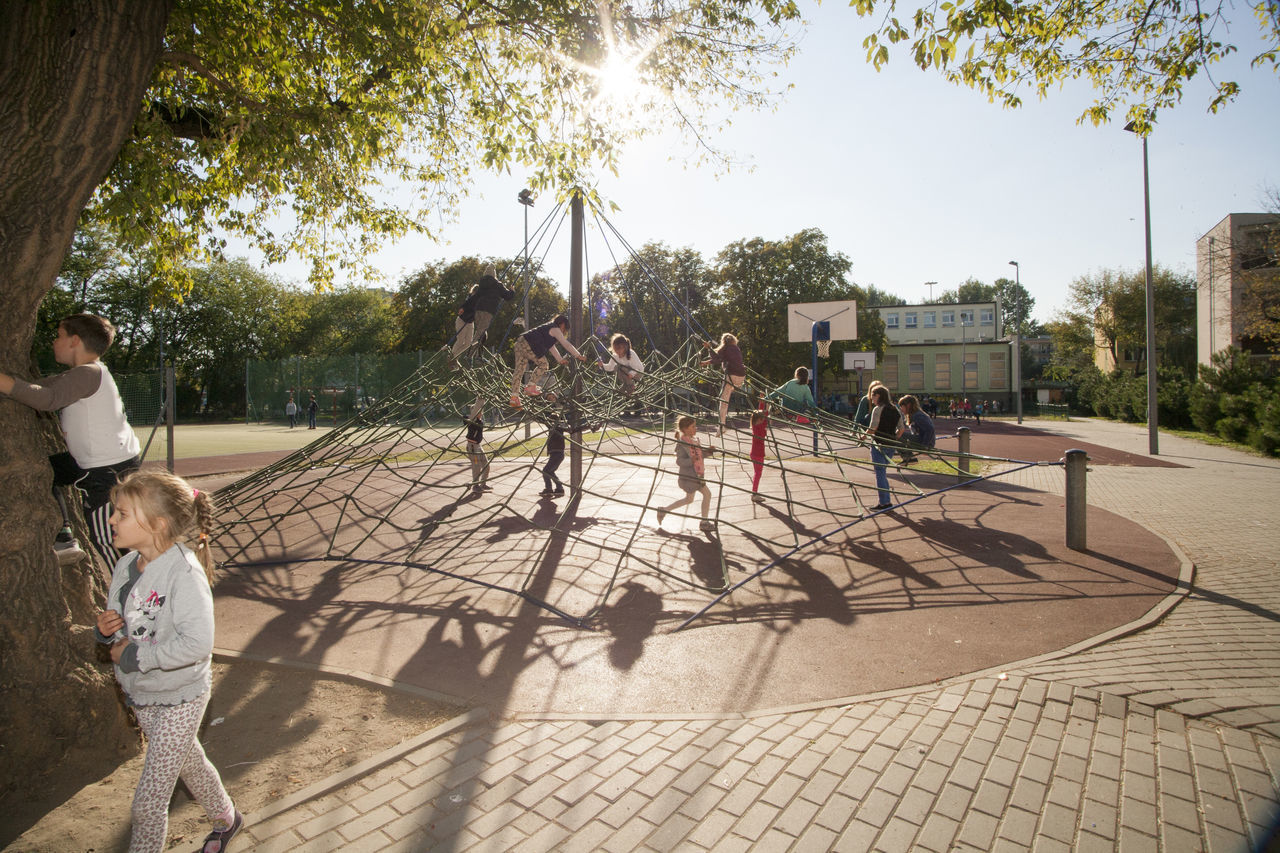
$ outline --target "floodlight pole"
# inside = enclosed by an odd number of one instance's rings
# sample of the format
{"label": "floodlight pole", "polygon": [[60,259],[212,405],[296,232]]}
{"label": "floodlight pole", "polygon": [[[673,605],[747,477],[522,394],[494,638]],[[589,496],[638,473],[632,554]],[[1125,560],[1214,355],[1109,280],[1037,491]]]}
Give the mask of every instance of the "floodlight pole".
{"label": "floodlight pole", "polygon": [[[524,329],[526,332],[531,328],[529,302],[530,293],[529,274],[529,253],[528,216],[529,208],[535,204],[532,192],[528,188],[518,192],[518,200],[524,210],[524,266],[523,273],[524,285],[523,314]],[[531,426],[528,420],[525,420],[525,439],[529,440],[531,433]]]}
{"label": "floodlight pole", "polygon": [[[583,279],[584,263],[583,258],[585,246],[583,197],[580,190],[574,190],[571,200],[570,332],[570,338],[575,346],[581,346],[583,339]],[[570,374],[571,388],[569,412],[572,439],[570,451],[570,478],[574,499],[578,496],[582,481],[582,455],[581,440],[583,420],[579,402],[582,390],[582,382],[578,360],[571,359]]]}
{"label": "floodlight pole", "polygon": [[[1142,133],[1145,241],[1146,346],[1147,392],[1147,415],[1149,439],[1149,454],[1158,456],[1158,407],[1153,286],[1148,156],[1147,135]],[[1126,131],[1140,133],[1134,121],[1125,126]]]}

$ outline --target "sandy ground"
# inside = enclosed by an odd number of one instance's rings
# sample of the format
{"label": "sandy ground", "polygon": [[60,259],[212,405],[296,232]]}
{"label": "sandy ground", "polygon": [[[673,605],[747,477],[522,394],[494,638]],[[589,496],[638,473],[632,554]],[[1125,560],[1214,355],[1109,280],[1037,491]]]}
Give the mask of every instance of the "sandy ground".
{"label": "sandy ground", "polygon": [[[239,662],[215,665],[213,693],[200,739],[241,811],[250,813],[452,718],[462,709],[306,671]],[[62,766],[21,792],[0,802],[0,843],[5,851],[109,853],[128,849],[129,807],[142,764],[142,752],[122,762],[109,755],[96,756],[86,764]],[[170,808],[169,849],[197,850],[209,828],[202,810],[179,785]]]}

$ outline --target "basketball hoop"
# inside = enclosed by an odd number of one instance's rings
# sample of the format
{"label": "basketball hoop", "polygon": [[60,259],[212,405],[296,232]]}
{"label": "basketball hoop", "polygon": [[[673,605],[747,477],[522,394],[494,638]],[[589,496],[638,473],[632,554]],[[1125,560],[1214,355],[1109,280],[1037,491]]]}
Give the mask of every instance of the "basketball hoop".
{"label": "basketball hoop", "polygon": [[829,357],[832,341],[828,339],[829,340],[822,340],[816,341],[817,351],[819,356],[824,358]]}

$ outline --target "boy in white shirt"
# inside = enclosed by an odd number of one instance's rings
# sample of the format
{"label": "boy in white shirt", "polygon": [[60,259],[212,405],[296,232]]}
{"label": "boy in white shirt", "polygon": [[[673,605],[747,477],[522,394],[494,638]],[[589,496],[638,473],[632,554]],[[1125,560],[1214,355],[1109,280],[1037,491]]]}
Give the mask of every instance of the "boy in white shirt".
{"label": "boy in white shirt", "polygon": [[84,313],[62,319],[53,346],[56,361],[71,368],[63,373],[41,380],[41,384],[29,383],[0,372],[0,393],[39,411],[60,411],[60,420],[69,453],[50,456],[55,486],[75,484],[80,489],[91,540],[110,568],[123,556],[115,547],[108,519],[112,513],[109,493],[118,480],[139,466],[139,443],[126,418],[120,394],[108,369],[98,360],[114,341],[115,328],[109,321],[96,315]]}

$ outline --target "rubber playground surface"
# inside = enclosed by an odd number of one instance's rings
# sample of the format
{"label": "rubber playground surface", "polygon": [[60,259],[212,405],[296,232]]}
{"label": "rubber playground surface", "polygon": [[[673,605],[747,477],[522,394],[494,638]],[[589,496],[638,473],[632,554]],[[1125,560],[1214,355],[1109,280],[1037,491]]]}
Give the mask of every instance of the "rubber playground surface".
{"label": "rubber playground surface", "polygon": [[[1061,649],[1140,618],[1173,591],[1183,565],[1166,541],[1124,518],[1090,507],[1088,552],[1066,549],[1062,497],[992,480],[927,496],[897,510],[864,518],[812,543],[833,528],[828,515],[775,500],[755,505],[736,492],[720,499],[718,532],[699,532],[696,518],[641,516],[622,499],[640,488],[635,470],[606,459],[591,467],[592,488],[569,505],[511,493],[501,500],[505,461],[494,462],[494,491],[443,504],[432,495],[390,508],[411,558],[398,564],[326,560],[318,543],[340,523],[322,504],[258,542],[223,545],[248,548],[261,563],[227,568],[216,592],[220,647],[261,658],[320,665],[402,682],[507,714],[635,714],[743,712],[821,702],[936,681]],[[1055,463],[1071,448],[1086,450],[1092,465],[1172,464],[1082,443],[1011,423],[986,421],[972,430],[973,453]],[[253,469],[283,455],[271,452],[179,460],[178,472],[190,477]],[[806,507],[840,507],[849,493],[804,480],[798,500]],[[909,472],[901,474],[929,492],[956,481],[943,475]],[[771,565],[718,603],[713,600],[725,581],[736,583]],[[340,475],[317,476],[316,488],[343,489]],[[578,625],[530,602],[532,598],[584,620]],[[458,535],[415,536],[415,531],[437,531],[442,523],[455,525]],[[942,419],[938,433],[950,435],[958,424]],[[683,630],[678,626],[710,604],[710,608]]]}

